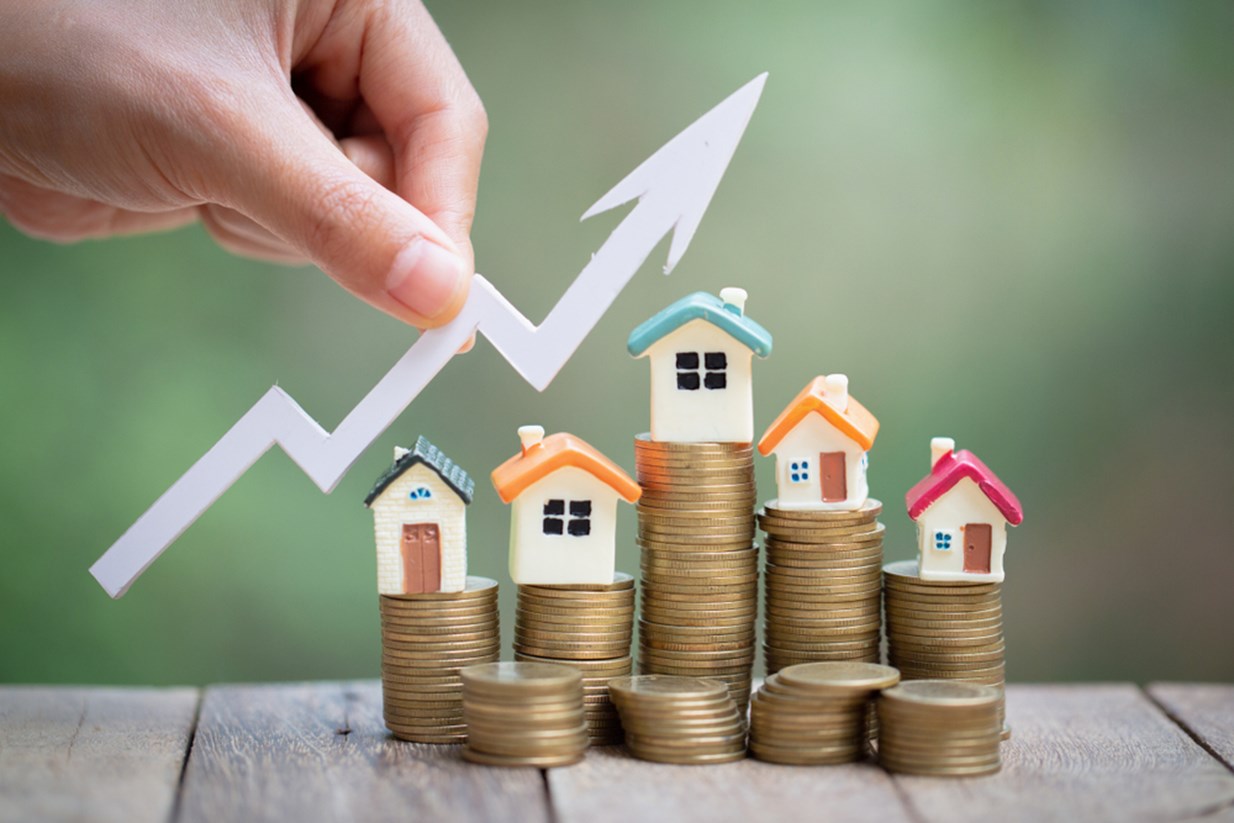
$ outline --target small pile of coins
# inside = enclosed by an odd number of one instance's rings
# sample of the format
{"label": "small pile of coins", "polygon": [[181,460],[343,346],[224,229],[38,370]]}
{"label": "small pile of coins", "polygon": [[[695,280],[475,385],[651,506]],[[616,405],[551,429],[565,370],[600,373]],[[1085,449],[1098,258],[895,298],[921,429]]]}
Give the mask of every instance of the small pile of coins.
{"label": "small pile of coins", "polygon": [[767,673],[774,673],[789,665],[819,661],[880,661],[880,605],[884,526],[876,521],[883,504],[871,498],[857,511],[827,511],[782,509],[770,500],[759,513],[759,523],[766,535],[764,658]]}
{"label": "small pile of coins", "polygon": [[516,661],[569,664],[582,671],[587,723],[592,745],[608,745],[622,742],[622,734],[619,715],[610,700],[607,685],[609,678],[630,674],[632,670],[631,648],[635,602],[634,578],[619,571],[609,585],[519,585],[514,646]]}
{"label": "small pile of coins", "polygon": [[741,759],[745,757],[745,718],[732,699],[725,683],[710,679],[657,675],[646,675],[611,679],[609,686],[613,701],[621,714],[627,747],[633,756],[646,760],[683,765],[724,763]]}
{"label": "small pile of coins", "polygon": [[462,757],[468,761],[485,765],[554,767],[576,763],[584,757],[588,744],[588,738],[583,705],[582,677],[577,669],[563,665],[522,662],[499,662],[468,667],[462,670],[463,714],[468,734]]}
{"label": "small pile of coins", "polygon": [[755,758],[770,762],[795,765],[828,765],[862,760],[869,754],[869,711],[872,699],[878,691],[896,685],[900,674],[893,667],[861,662],[820,662],[788,666],[769,676],[751,702],[750,751]]}
{"label": "small pile of coins", "polygon": [[[1000,582],[926,581],[919,578],[917,560],[889,563],[884,568],[884,592],[889,662],[900,670],[905,680],[932,679],[953,679],[1004,688],[1005,658]],[[1000,700],[1000,723],[1003,710]]]}
{"label": "small pile of coins", "polygon": [[643,673],[712,678],[727,683],[738,706],[748,702],[754,657],[758,591],[758,549],[753,545],[755,486],[751,443],[681,443],[652,441],[646,433],[635,439],[636,469],[643,494],[637,505],[642,578],[641,595],[639,671]]}
{"label": "small pile of coins", "polygon": [[500,649],[497,581],[481,577],[467,577],[465,591],[380,596],[382,648],[381,666],[384,716],[387,728],[398,738],[421,743],[460,743],[466,738],[460,669],[475,664],[498,660]]}
{"label": "small pile of coins", "polygon": [[917,680],[904,682],[883,692],[877,703],[880,727],[878,760],[887,770],[901,773],[938,776],[973,776],[994,773],[1001,769],[1000,748],[1001,721],[998,716],[1003,692],[995,687],[945,680]]}

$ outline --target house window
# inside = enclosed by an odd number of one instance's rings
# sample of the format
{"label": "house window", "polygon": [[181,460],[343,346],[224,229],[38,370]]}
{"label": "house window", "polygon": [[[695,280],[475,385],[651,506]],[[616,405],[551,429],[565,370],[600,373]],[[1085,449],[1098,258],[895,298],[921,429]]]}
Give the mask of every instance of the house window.
{"label": "house window", "polygon": [[426,500],[431,498],[432,496],[431,490],[426,486],[418,486],[411,489],[408,496],[410,500]]}
{"label": "house window", "polygon": [[725,352],[678,352],[676,356],[677,386],[679,390],[694,391],[704,388],[711,390],[727,389],[727,356]]}
{"label": "house window", "polygon": [[807,483],[810,479],[810,462],[807,460],[801,460],[790,463],[790,478],[792,483]]}
{"label": "house window", "polygon": [[952,548],[953,533],[949,531],[940,531],[935,531],[934,540],[934,549],[941,551],[948,551]]}
{"label": "house window", "polygon": [[591,531],[591,500],[578,500],[550,499],[543,504],[542,534],[550,535],[588,536]]}

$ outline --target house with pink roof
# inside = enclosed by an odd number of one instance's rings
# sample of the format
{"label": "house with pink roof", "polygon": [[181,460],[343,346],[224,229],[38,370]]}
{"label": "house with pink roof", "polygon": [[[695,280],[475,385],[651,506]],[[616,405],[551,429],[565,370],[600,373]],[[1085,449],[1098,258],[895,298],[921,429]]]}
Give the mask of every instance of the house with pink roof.
{"label": "house with pink roof", "polygon": [[1001,582],[1004,578],[1003,560],[1006,544],[1007,526],[1022,523],[1023,515],[1020,502],[1007,486],[979,459],[967,450],[956,452],[954,439],[942,437],[931,440],[931,472],[906,493],[907,514],[917,523],[919,546],[919,576],[926,581]]}

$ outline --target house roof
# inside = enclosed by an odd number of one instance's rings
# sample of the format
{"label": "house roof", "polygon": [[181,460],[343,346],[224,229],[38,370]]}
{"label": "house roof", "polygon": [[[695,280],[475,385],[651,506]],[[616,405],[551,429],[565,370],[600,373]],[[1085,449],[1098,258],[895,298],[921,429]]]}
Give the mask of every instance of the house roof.
{"label": "house roof", "polygon": [[423,464],[433,471],[468,505],[472,502],[475,487],[474,480],[461,468],[424,437],[420,436],[412,449],[400,456],[386,472],[381,475],[364,500],[364,505],[369,506],[392,483],[414,465]]}
{"label": "house roof", "polygon": [[627,346],[629,353],[635,357],[640,357],[656,342],[692,320],[703,319],[725,332],[761,357],[767,357],[772,351],[772,338],[769,332],[735,306],[714,295],[701,291],[689,295],[673,303],[634,329],[629,336]]}
{"label": "house roof", "polygon": [[825,400],[825,376],[820,376],[813,379],[780,414],[763,435],[758,444],[758,449],[762,455],[769,455],[787,434],[791,431],[809,414],[816,412],[842,433],[867,451],[872,447],[879,429],[879,421],[850,394],[845,411],[840,411]]}
{"label": "house roof", "polygon": [[561,468],[572,467],[583,469],[608,485],[630,504],[637,501],[642,493],[641,487],[618,466],[586,442],[569,433],[557,433],[545,437],[525,451],[512,457],[492,472],[492,481],[503,502],[510,503],[535,482]]}
{"label": "house roof", "polygon": [[1019,501],[1007,486],[977,457],[967,450],[948,452],[935,463],[930,473],[908,491],[905,498],[909,516],[914,520],[964,478],[971,478],[983,493],[996,507],[1010,525],[1017,525],[1023,521],[1022,507]]}

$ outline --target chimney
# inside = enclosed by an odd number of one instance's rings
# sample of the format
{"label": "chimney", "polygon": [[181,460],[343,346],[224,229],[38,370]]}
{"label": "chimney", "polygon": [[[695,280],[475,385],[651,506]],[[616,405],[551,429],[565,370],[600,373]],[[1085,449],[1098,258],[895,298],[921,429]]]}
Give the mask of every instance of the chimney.
{"label": "chimney", "polygon": [[731,311],[740,316],[744,315],[744,310],[748,295],[745,289],[737,287],[726,287],[720,291],[719,295],[726,309]]}
{"label": "chimney", "polygon": [[841,412],[846,412],[849,403],[848,388],[848,379],[846,375],[838,373],[824,376],[824,400],[831,406]]}
{"label": "chimney", "polygon": [[410,452],[410,450],[396,445],[393,450],[394,456],[394,461],[397,462]]}
{"label": "chimney", "polygon": [[545,431],[543,427],[538,425],[523,425],[517,430],[522,446],[522,452],[525,456],[534,448],[539,446],[544,437]]}
{"label": "chimney", "polygon": [[943,437],[936,437],[931,440],[931,468],[932,470],[938,461],[955,450],[955,442],[953,438]]}

